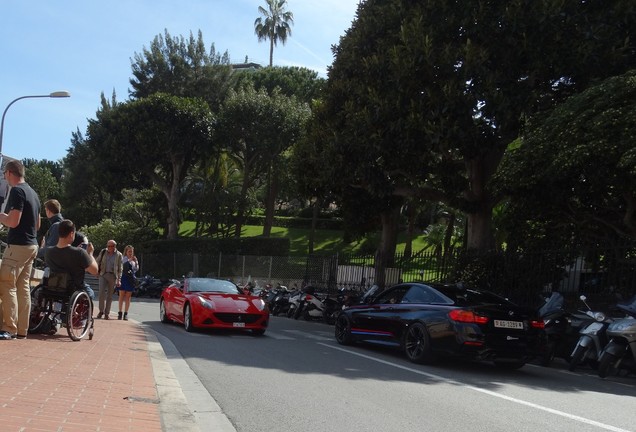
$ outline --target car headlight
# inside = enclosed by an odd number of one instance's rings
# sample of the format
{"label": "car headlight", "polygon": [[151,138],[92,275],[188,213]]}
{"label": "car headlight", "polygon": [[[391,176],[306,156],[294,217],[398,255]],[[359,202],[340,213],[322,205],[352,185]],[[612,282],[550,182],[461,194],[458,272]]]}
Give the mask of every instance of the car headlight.
{"label": "car headlight", "polygon": [[214,303],[200,296],[197,297],[202,307],[212,310],[213,309],[214,309]]}
{"label": "car headlight", "polygon": [[261,299],[260,298],[252,301],[252,302],[258,309],[258,310],[262,311],[267,307],[267,303],[266,303]]}

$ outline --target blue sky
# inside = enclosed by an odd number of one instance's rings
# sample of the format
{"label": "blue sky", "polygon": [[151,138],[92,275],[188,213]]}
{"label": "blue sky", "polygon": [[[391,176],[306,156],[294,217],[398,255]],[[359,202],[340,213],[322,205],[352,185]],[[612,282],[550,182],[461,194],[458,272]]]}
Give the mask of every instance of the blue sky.
{"label": "blue sky", "polygon": [[[4,110],[13,99],[27,95],[46,95],[54,91],[65,90],[71,92],[71,97],[62,99],[38,98],[18,100],[8,110],[5,116],[1,154],[20,159],[25,158],[59,160],[65,156],[70,145],[71,133],[79,129],[84,135],[88,119],[95,118],[102,91],[109,99],[114,89],[120,102],[128,99],[131,59],[166,29],[173,36],[188,36],[201,30],[207,48],[213,43],[217,52],[228,51],[232,62],[244,62],[246,55],[250,61],[268,65],[269,42],[259,43],[254,33],[254,21],[258,16],[258,6],[266,4],[263,0],[0,0],[0,109]],[[294,13],[294,26],[286,44],[274,49],[274,66],[301,66],[315,70],[326,78],[326,69],[333,61],[331,48],[352,24],[359,0],[288,0],[288,9]]]}

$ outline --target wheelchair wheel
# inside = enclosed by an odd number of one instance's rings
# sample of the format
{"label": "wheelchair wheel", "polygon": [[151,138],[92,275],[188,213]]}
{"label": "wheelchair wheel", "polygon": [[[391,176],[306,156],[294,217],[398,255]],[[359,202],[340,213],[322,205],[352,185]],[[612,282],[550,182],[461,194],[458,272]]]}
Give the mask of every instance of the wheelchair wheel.
{"label": "wheelchair wheel", "polygon": [[47,321],[49,312],[52,310],[52,300],[45,298],[41,295],[43,290],[43,285],[39,285],[31,290],[31,307],[28,332],[31,333],[36,333],[41,332]]}
{"label": "wheelchair wheel", "polygon": [[68,305],[67,320],[66,326],[69,337],[74,341],[80,341],[92,328],[92,302],[86,291],[75,291],[72,295]]}

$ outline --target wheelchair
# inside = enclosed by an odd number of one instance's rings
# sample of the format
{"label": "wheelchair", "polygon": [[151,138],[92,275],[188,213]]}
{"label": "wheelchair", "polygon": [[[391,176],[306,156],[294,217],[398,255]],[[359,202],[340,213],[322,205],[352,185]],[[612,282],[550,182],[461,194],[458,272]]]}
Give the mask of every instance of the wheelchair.
{"label": "wheelchair", "polygon": [[63,273],[55,274],[51,273],[46,282],[31,289],[31,311],[29,323],[29,333],[48,333],[53,334],[61,327],[66,327],[68,335],[73,341],[79,341],[87,335],[91,341],[94,333],[93,304],[92,300],[86,291],[73,285],[67,274]]}

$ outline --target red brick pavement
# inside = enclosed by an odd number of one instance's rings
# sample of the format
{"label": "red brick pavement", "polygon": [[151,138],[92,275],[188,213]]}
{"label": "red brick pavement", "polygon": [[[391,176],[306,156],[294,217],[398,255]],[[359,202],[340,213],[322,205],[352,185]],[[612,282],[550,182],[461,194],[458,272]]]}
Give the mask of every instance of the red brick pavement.
{"label": "red brick pavement", "polygon": [[72,341],[63,328],[54,336],[31,335],[25,340],[0,341],[0,430],[25,432],[34,431],[79,432],[162,431],[158,396],[145,332],[137,323],[130,321],[95,320],[95,334],[93,340]]}

